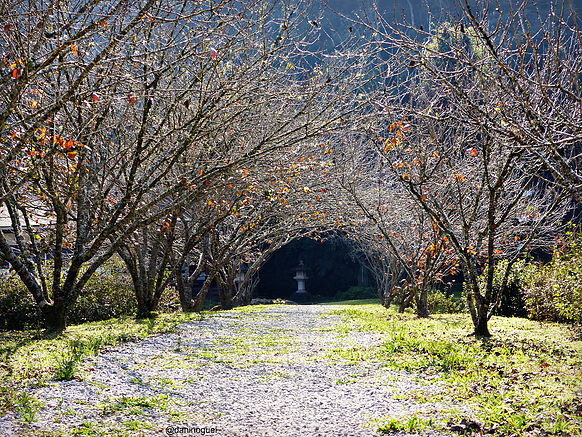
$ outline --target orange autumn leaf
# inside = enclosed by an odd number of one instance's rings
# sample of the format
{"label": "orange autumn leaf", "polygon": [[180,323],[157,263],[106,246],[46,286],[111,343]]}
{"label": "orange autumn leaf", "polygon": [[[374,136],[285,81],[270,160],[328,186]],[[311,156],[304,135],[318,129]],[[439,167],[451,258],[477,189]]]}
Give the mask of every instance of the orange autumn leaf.
{"label": "orange autumn leaf", "polygon": [[56,143],[60,145],[61,146],[63,146],[65,141],[64,140],[61,136],[57,134],[54,138],[54,143]]}
{"label": "orange autumn leaf", "polygon": [[475,157],[477,156],[477,150],[474,148],[472,148],[471,151],[472,156]]}
{"label": "orange autumn leaf", "polygon": [[73,44],[71,44],[71,48],[75,57],[77,57],[77,49],[75,45]]}
{"label": "orange autumn leaf", "polygon": [[14,79],[18,79],[20,75],[19,69],[17,68],[16,68],[12,71],[12,75]]}
{"label": "orange autumn leaf", "polygon": [[93,93],[92,96],[93,99],[95,103],[99,102],[99,96],[98,98],[97,94]]}

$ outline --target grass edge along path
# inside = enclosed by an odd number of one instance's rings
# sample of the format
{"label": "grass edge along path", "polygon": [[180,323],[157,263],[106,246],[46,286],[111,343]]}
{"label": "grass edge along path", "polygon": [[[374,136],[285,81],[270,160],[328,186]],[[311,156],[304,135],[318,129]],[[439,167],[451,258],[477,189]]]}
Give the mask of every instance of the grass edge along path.
{"label": "grass edge along path", "polygon": [[[330,302],[339,307],[329,312],[344,319],[335,329],[341,332],[360,331],[380,333],[383,340],[381,345],[365,352],[369,358],[393,369],[436,376],[444,382],[446,390],[433,394],[412,392],[403,396],[415,402],[444,402],[466,405],[471,414],[451,410],[438,413],[446,415],[447,430],[466,435],[533,436],[582,436],[582,402],[581,397],[582,341],[572,338],[573,331],[568,325],[535,322],[517,318],[496,318],[492,321],[493,339],[482,340],[466,336],[471,328],[468,314],[437,314],[428,319],[419,319],[410,313],[399,314],[369,301]],[[83,357],[99,353],[103,348],[127,341],[139,340],[152,335],[174,332],[180,323],[207,317],[209,313],[192,314],[175,313],[161,315],[154,319],[136,320],[129,317],[72,326],[62,335],[48,338],[39,331],[0,332],[0,415],[9,410],[16,410],[24,422],[34,422],[36,413],[42,408],[42,403],[22,389],[42,385],[51,379],[75,379],[78,364]],[[434,423],[442,423],[442,418],[425,417],[416,413],[409,416],[379,418],[375,424],[381,433],[388,434],[399,431],[418,432],[435,427]],[[235,312],[260,312],[265,306],[253,306],[231,310]]]}
{"label": "grass edge along path", "polygon": [[[436,314],[427,319],[420,319],[411,313],[398,314],[395,309],[387,310],[378,304],[354,301],[344,308],[330,312],[345,319],[336,329],[346,331],[356,330],[379,333],[383,339],[382,343],[372,354],[371,359],[378,360],[392,369],[436,375],[443,381],[446,389],[439,394],[413,393],[404,396],[416,402],[440,402],[464,405],[470,413],[455,410],[439,412],[445,415],[446,429],[463,435],[536,436],[582,436],[582,342],[579,331],[568,325],[553,323],[542,323],[521,318],[494,317],[491,322],[493,338],[479,339],[467,335],[472,326],[468,314]],[[386,417],[378,420],[378,429],[383,435],[401,431],[420,432],[434,426],[435,419],[416,414],[404,417]]]}
{"label": "grass edge along path", "polygon": [[42,330],[6,331],[0,332],[0,416],[10,409],[15,409],[26,422],[34,421],[35,412],[42,408],[42,404],[24,390],[28,387],[38,387],[53,379],[60,380],[70,380],[76,377],[77,367],[84,357],[99,354],[104,348],[130,341],[136,341],[158,334],[175,332],[179,324],[208,317],[208,313],[164,313],[150,319],[137,319],[130,317],[124,317],[69,326],[62,335],[46,335]]}
{"label": "grass edge along path", "polygon": [[[180,324],[191,321],[198,321],[219,313],[208,311],[197,313],[184,313],[180,312],[159,314],[154,318],[138,319],[129,316],[68,326],[64,333],[59,335],[47,334],[41,329],[33,329],[21,331],[0,331],[0,417],[10,410],[16,410],[24,422],[33,422],[38,411],[43,407],[41,402],[26,392],[26,388],[39,387],[51,380],[71,380],[76,378],[79,365],[84,357],[98,354],[105,348],[125,342],[141,340],[153,335],[175,332]],[[265,309],[263,304],[236,308],[232,312],[259,312]]]}

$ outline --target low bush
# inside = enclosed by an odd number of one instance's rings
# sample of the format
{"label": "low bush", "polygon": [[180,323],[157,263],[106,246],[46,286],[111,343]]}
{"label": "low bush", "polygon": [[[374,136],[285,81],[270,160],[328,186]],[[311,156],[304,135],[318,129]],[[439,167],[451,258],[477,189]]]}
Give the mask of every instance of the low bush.
{"label": "low bush", "polygon": [[98,269],[85,286],[74,307],[69,311],[68,318],[69,322],[75,324],[90,321],[106,320],[115,317],[135,314],[137,308],[131,278],[121,261],[114,258]]}
{"label": "low bush", "polygon": [[582,323],[582,237],[578,232],[571,230],[567,234],[562,246],[556,249],[551,262],[544,266],[540,266],[530,271],[527,276],[527,285],[524,292],[530,319]]}
{"label": "low bush", "polygon": [[[68,313],[68,323],[73,324],[104,320],[125,315],[134,315],[137,308],[131,278],[124,266],[118,259],[111,259],[95,273],[85,286],[75,305]],[[17,276],[0,279],[0,330],[10,329],[15,330],[38,327],[42,324],[42,315],[35,303],[30,293]],[[168,287],[159,305],[159,312],[170,312],[179,308],[175,291],[172,287]]]}
{"label": "low bush", "polygon": [[[525,260],[518,260],[511,268],[505,290],[502,292],[500,304],[496,310],[495,315],[510,317],[527,317],[528,313],[525,298],[525,289],[529,281],[530,272],[535,269],[535,265],[529,263]],[[508,267],[508,260],[502,260],[496,266],[493,278],[493,288],[495,297],[501,290],[504,276]],[[479,279],[480,286],[483,294],[486,286],[487,268]]]}
{"label": "low bush", "polygon": [[5,330],[9,329],[20,330],[30,327],[36,327],[41,320],[42,315],[31,295],[19,278],[15,277],[6,277],[0,279],[0,330]]}
{"label": "low bush", "polygon": [[367,299],[378,298],[378,295],[376,289],[372,287],[352,286],[346,290],[338,292],[334,297],[334,299],[343,301],[346,300]]}
{"label": "low bush", "polygon": [[457,297],[447,295],[445,292],[437,290],[431,290],[428,295],[428,309],[430,314],[443,313],[457,313],[465,311],[465,307],[464,300],[456,298]]}

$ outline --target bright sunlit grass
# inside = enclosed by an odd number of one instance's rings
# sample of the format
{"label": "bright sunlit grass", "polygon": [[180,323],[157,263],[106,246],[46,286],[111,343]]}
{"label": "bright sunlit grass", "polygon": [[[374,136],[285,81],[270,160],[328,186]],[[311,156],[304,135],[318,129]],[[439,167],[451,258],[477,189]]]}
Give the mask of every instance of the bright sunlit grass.
{"label": "bright sunlit grass", "polygon": [[[392,368],[412,372],[438,375],[445,383],[446,390],[423,401],[443,401],[468,407],[472,414],[460,413],[452,409],[444,414],[451,429],[471,431],[471,424],[495,435],[520,436],[535,435],[582,435],[582,340],[571,326],[554,323],[542,323],[520,318],[494,317],[491,321],[492,339],[478,339],[467,335],[473,326],[467,314],[437,314],[428,319],[419,319],[412,314],[400,314],[377,305],[352,305],[332,312],[344,317],[344,323],[337,328],[342,331],[356,330],[381,333],[382,345],[372,352],[367,348],[366,359],[383,362]],[[379,429],[386,433],[410,429],[410,423],[425,424],[431,417],[421,417],[417,419],[387,417]],[[344,358],[348,360],[358,351],[349,350]]]}

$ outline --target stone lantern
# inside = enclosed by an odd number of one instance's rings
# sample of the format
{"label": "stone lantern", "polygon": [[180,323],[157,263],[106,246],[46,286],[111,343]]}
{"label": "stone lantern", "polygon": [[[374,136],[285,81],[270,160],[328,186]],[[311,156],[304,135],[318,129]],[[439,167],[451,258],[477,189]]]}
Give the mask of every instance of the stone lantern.
{"label": "stone lantern", "polygon": [[305,287],[305,283],[308,278],[305,266],[303,260],[300,260],[299,265],[294,269],[295,273],[293,279],[297,281],[298,285],[298,289],[294,294],[293,299],[299,301],[303,301],[307,300],[310,296]]}

